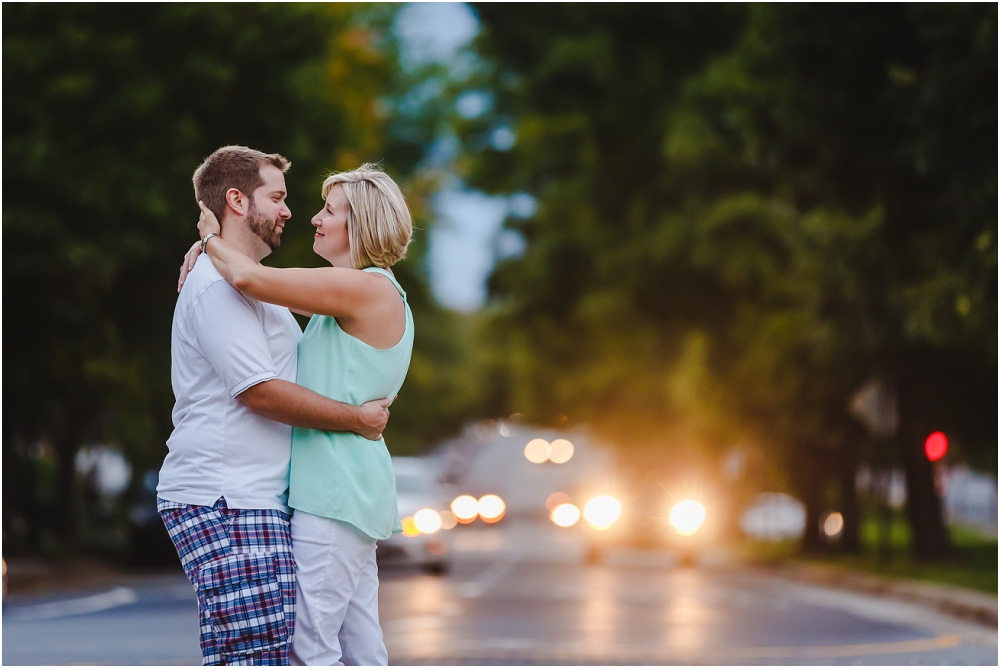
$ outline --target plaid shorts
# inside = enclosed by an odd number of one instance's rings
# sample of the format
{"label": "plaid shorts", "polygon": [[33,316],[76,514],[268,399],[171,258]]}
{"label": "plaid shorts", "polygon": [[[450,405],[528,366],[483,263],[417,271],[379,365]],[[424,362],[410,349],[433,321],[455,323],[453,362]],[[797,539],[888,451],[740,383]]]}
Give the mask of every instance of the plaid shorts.
{"label": "plaid shorts", "polygon": [[268,509],[253,510],[228,508],[223,497],[213,506],[194,506],[158,499],[157,507],[178,553],[183,569],[197,592],[200,626],[200,642],[204,665],[287,665],[291,637],[294,629],[296,588],[294,560],[291,547],[289,516],[281,511]]}

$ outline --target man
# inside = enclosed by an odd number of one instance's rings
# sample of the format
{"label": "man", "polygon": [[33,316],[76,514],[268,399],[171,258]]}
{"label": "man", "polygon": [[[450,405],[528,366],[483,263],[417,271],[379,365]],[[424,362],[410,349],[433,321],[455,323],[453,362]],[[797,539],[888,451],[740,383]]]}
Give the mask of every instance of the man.
{"label": "man", "polygon": [[[294,384],[300,329],[287,309],[246,297],[225,281],[204,253],[184,280],[174,312],[171,343],[174,428],[157,487],[158,508],[187,574],[197,592],[200,620],[200,639],[204,665],[287,665],[295,613],[295,566],[291,550],[287,494],[292,426],[331,431],[350,431],[371,439],[378,438],[388,419],[388,399],[359,406],[339,403]],[[283,174],[291,164],[282,156],[229,145],[211,154],[194,173],[195,194],[221,221],[221,236],[258,262],[279,246],[283,226],[290,217]]]}

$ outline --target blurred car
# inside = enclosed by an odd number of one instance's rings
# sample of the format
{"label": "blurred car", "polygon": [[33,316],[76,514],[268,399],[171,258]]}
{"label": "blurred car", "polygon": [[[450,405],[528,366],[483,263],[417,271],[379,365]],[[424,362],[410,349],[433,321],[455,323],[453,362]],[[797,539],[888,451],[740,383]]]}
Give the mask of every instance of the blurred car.
{"label": "blurred car", "polygon": [[380,564],[415,564],[434,574],[445,573],[450,567],[449,543],[446,536],[447,530],[454,526],[454,520],[447,508],[449,499],[440,485],[434,472],[422,459],[414,457],[396,457],[392,459],[396,481],[396,488],[399,512],[403,525],[403,533],[395,534],[388,539],[379,541],[376,555]]}
{"label": "blurred car", "polygon": [[621,476],[614,487],[583,485],[551,496],[546,505],[551,521],[562,527],[578,526],[587,538],[587,562],[596,563],[602,561],[607,552],[615,548],[665,549],[674,553],[682,565],[691,565],[699,561],[704,551],[718,540],[722,522],[727,514],[717,492],[709,485],[692,483],[692,477],[679,475],[664,480],[649,477],[633,479]]}

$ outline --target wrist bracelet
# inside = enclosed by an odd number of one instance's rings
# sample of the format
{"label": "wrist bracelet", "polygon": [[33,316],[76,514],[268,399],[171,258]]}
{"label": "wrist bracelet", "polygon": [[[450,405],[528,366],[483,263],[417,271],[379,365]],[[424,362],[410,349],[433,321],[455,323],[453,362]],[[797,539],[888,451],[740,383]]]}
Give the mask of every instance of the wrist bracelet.
{"label": "wrist bracelet", "polygon": [[201,241],[201,251],[203,254],[206,250],[207,243],[211,238],[221,236],[216,233],[208,233]]}

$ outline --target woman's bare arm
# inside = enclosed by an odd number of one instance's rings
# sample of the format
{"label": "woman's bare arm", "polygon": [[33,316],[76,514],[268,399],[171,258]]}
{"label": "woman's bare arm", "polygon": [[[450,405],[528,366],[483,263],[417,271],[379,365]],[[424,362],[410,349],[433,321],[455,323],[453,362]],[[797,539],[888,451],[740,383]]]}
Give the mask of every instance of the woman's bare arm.
{"label": "woman's bare arm", "polygon": [[[333,267],[315,268],[273,268],[258,264],[219,236],[213,236],[206,245],[206,251],[216,268],[228,282],[243,293],[261,301],[285,306],[294,311],[309,315],[316,314],[352,317],[381,299],[399,299],[393,285],[378,275],[351,269]],[[198,225],[203,237],[210,233],[218,233],[219,225],[213,213],[200,203],[202,214]]]}

